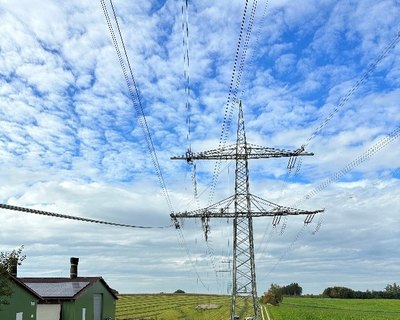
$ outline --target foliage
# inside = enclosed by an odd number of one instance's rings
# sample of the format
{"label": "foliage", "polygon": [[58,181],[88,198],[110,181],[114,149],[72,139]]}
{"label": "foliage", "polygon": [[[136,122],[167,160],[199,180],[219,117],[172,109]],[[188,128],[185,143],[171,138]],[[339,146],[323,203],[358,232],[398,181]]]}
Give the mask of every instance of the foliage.
{"label": "foliage", "polygon": [[274,305],[278,305],[282,302],[283,298],[283,296],[300,296],[302,293],[302,287],[297,283],[292,283],[289,285],[281,287],[276,284],[271,284],[271,286],[269,290],[261,297],[261,302],[264,303],[268,303]]}
{"label": "foliage", "polygon": [[9,298],[13,293],[9,279],[9,272],[12,265],[21,265],[22,261],[25,260],[26,256],[22,255],[23,245],[19,249],[8,252],[0,252],[0,306],[9,303]]}
{"label": "foliage", "polygon": [[283,300],[282,289],[281,287],[275,284],[271,284],[271,286],[269,290],[262,296],[261,301],[264,303],[268,303],[274,305],[279,305],[282,301]]}
{"label": "foliage", "polygon": [[173,293],[178,294],[183,294],[186,292],[180,289],[177,290]]}
{"label": "foliage", "polygon": [[340,287],[334,286],[336,287],[329,287],[324,290],[322,295],[326,297],[333,298],[353,298],[354,296],[354,290],[344,287]]}
{"label": "foliage", "polygon": [[388,284],[384,291],[355,291],[349,288],[343,287],[328,287],[323,291],[322,296],[327,297],[333,298],[350,299],[400,299],[400,286],[395,283],[393,284]]}
{"label": "foliage", "polygon": [[398,285],[395,283],[391,284],[388,284],[385,289],[385,293],[389,296],[387,297],[390,298],[400,299],[400,285]]}
{"label": "foliage", "polygon": [[267,306],[262,306],[262,309],[267,308],[270,318],[276,320],[300,319],[315,320],[329,320],[333,319],[338,320],[396,320],[400,319],[400,311],[398,305],[398,301],[385,299],[372,299],[368,300],[352,299],[309,298],[299,297],[286,297],[279,307]]}
{"label": "foliage", "polygon": [[302,293],[302,287],[297,283],[291,283],[290,285],[284,286],[281,288],[283,296],[300,296]]}

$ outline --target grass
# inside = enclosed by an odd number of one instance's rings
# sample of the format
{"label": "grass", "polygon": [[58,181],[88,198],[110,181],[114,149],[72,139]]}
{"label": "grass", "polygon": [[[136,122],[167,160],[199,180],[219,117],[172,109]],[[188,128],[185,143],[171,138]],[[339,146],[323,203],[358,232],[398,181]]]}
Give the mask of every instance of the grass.
{"label": "grass", "polygon": [[[116,320],[230,320],[230,306],[231,300],[230,296],[222,295],[173,294],[133,294],[131,295],[119,295],[116,311]],[[271,320],[393,320],[400,320],[400,300],[366,299],[368,300],[348,299],[308,298],[293,298],[285,297],[282,304],[277,307],[267,306]]]}
{"label": "grass", "polygon": [[213,295],[175,294],[134,294],[132,295],[119,295],[116,311],[116,320],[190,320],[207,320],[211,319],[220,320],[229,320],[231,296]]}
{"label": "grass", "polygon": [[268,310],[271,320],[323,320],[327,319],[344,320],[396,320],[400,319],[400,300],[368,299],[363,300],[357,299],[340,299],[318,298],[293,298],[285,297],[281,305],[277,307],[268,306]]}

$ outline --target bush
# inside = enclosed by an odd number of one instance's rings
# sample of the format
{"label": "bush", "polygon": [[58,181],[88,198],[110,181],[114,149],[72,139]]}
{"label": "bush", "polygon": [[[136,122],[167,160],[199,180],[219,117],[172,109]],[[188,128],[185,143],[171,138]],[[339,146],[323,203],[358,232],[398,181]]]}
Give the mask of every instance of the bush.
{"label": "bush", "polygon": [[268,303],[276,306],[280,303],[282,302],[283,298],[282,292],[282,288],[275,284],[271,284],[271,286],[268,292],[264,293],[264,294],[261,299],[263,303]]}

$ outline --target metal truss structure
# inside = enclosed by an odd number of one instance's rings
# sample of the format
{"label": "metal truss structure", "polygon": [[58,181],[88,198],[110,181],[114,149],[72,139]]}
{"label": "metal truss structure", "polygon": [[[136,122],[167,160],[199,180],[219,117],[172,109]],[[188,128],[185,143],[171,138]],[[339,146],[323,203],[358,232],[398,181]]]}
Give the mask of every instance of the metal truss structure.
{"label": "metal truss structure", "polygon": [[231,318],[233,320],[246,315],[258,320],[260,319],[260,313],[256,287],[256,276],[254,252],[253,227],[253,218],[258,217],[271,216],[273,225],[278,224],[282,216],[297,215],[308,215],[304,223],[310,223],[314,215],[324,210],[309,211],[281,206],[256,196],[250,193],[248,160],[266,158],[290,157],[289,164],[294,162],[294,157],[303,156],[312,156],[313,153],[305,152],[303,147],[293,151],[264,147],[247,143],[243,114],[242,103],[239,101],[239,113],[236,145],[232,145],[218,149],[195,153],[188,151],[185,155],[170,158],[174,160],[186,160],[189,164],[196,160],[235,160],[236,164],[235,173],[235,191],[234,195],[202,209],[171,214],[171,218],[175,224],[175,228],[180,228],[179,218],[201,218],[206,239],[209,231],[209,225],[210,218],[233,218],[233,248]]}

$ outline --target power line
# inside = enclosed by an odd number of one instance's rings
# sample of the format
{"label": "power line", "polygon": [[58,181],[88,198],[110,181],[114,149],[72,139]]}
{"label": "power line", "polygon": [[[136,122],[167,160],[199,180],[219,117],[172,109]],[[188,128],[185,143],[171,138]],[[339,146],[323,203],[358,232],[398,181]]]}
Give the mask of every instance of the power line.
{"label": "power line", "polygon": [[101,220],[93,219],[82,217],[69,215],[46,211],[17,206],[10,205],[4,204],[0,204],[0,209],[4,209],[9,210],[21,212],[45,216],[57,218],[66,219],[84,222],[100,224],[113,226],[130,228],[145,229],[160,229],[169,228],[174,225],[162,226],[145,226],[126,224],[112,222]]}
{"label": "power line", "polygon": [[[248,24],[245,38],[242,51],[240,63],[237,76],[236,79],[236,84],[233,95],[235,99],[233,101],[232,99],[231,110],[231,115],[233,112],[233,102],[235,102],[241,81],[245,62],[246,60],[248,47],[249,47],[250,38],[252,33],[255,16],[257,8],[258,2],[257,0],[253,0],[252,10],[251,11]],[[229,126],[228,125],[225,135],[227,135],[229,130]]]}
{"label": "power line", "polygon": [[[259,21],[256,37],[255,42],[255,47],[256,49],[259,44],[261,32],[261,28],[265,20],[267,12],[268,4],[269,6],[269,1],[267,0],[264,6],[262,16]],[[254,49],[251,53],[247,66],[250,66],[255,63],[255,51]],[[242,87],[242,89],[239,98],[241,99],[244,95],[245,91],[245,87]],[[250,73],[250,68],[246,68],[246,74],[248,74]],[[245,76],[246,77],[248,75],[245,75]]]}
{"label": "power line", "polygon": [[[335,173],[327,179],[306,195],[305,195],[303,199],[295,204],[296,206],[309,199],[313,197],[318,193],[329,186],[332,183],[336,181],[356,167],[362,163],[369,159],[373,156],[379,151],[384,148],[400,136],[400,127],[398,127],[386,136],[380,140],[358,157],[343,168]],[[301,229],[297,234],[295,238],[286,249],[271,269],[266,276],[268,277],[290,251],[303,234],[307,225],[311,223],[314,215],[308,215],[306,218],[305,223]],[[314,234],[319,231],[320,227],[321,227],[323,218],[325,215],[322,213],[319,221],[316,228],[313,233]]]}
{"label": "power line", "polygon": [[[240,65],[244,63],[248,42],[244,45],[245,51],[242,47],[242,43],[243,33],[246,25],[248,8],[249,0],[246,0],[242,16],[241,24],[232,72],[228,94],[225,109],[219,143],[219,148],[221,148],[225,145],[232,120],[233,112],[233,107],[236,100],[237,91],[234,87],[234,83],[236,79],[236,87],[238,87],[240,83],[241,70],[244,68]],[[219,174],[220,174],[221,160],[217,160],[214,166],[213,175],[208,202],[208,205],[212,203]],[[251,24],[248,25],[245,43],[250,36],[254,17],[254,15],[252,20],[250,17]],[[257,6],[257,1],[253,1],[253,7],[251,15],[255,14],[255,10]],[[238,67],[238,62],[240,63]]]}
{"label": "power line", "polygon": [[[359,87],[367,81],[380,62],[393,50],[400,40],[400,31],[395,36],[390,42],[380,53],[373,63],[370,64],[368,68],[345,95],[340,99],[338,104],[329,114],[319,126],[314,131],[311,135],[301,147],[307,147],[311,141],[316,137],[334,116],[349,100],[352,95],[356,92]],[[297,158],[290,158],[288,164],[288,171],[285,177],[284,182],[286,184],[288,180],[296,163]],[[300,171],[303,160],[303,158],[298,159],[296,168],[294,173],[295,177]],[[318,231],[322,223],[324,215],[321,215],[315,232],[314,233]],[[281,231],[281,235],[286,227],[286,224],[283,224]],[[313,191],[317,192],[316,190]]]}
{"label": "power line", "polygon": [[[182,33],[183,61],[184,90],[185,94],[185,103],[186,117],[187,133],[186,137],[187,143],[187,152],[191,154],[191,112],[190,93],[191,89],[190,72],[189,38],[189,0],[182,0],[181,11],[181,15],[182,23],[181,21]],[[192,163],[193,167],[191,173],[191,179],[194,192],[194,197],[199,207],[199,201],[197,189],[196,163]],[[189,251],[184,239],[182,231],[179,229],[181,238],[188,257],[198,278],[198,280],[208,291],[209,289],[205,285],[199,275],[191,259]],[[215,260],[213,253],[213,251],[208,242],[206,242],[208,255],[215,273],[217,275]],[[218,277],[215,278],[218,284]]]}
{"label": "power line", "polygon": [[[257,46],[259,44],[261,32],[261,26],[264,22],[267,14],[268,4],[269,6],[269,1],[267,0],[264,6],[262,16],[260,19],[260,23],[258,27],[255,41]],[[263,251],[264,253],[267,249],[267,245],[269,244],[273,234],[273,231],[277,229],[275,224],[270,232],[269,227],[264,232],[261,243],[263,244],[267,244]],[[286,175],[284,180],[284,184],[287,183],[291,171],[296,161],[297,157],[290,157],[288,161],[288,171]],[[252,50],[248,65],[255,64],[255,51]],[[284,230],[286,226],[286,222],[288,218],[285,215],[284,219],[284,223],[281,229],[280,235],[282,235]],[[243,87],[239,97],[243,97],[245,92],[245,88]],[[269,231],[270,233],[266,241],[265,240]],[[259,250],[261,251],[262,244],[260,245]],[[301,152],[302,147],[297,150]],[[281,192],[283,192],[283,186]],[[249,72],[247,68],[247,73]]]}
{"label": "power line", "polygon": [[[306,141],[303,145],[305,148],[322,130],[339,110],[346,104],[352,95],[356,92],[359,87],[367,81],[380,62],[393,50],[400,40],[400,33],[399,31],[390,42],[380,53],[376,58],[374,62],[370,64],[368,68],[351,88],[340,100],[338,104],[323,121]],[[366,160],[362,158],[363,156],[368,158],[385,146],[379,147],[379,142],[376,146],[378,150],[373,150],[373,147],[346,167],[329,178],[307,195],[305,197],[302,201],[296,203],[295,206],[315,195],[320,191],[326,188],[331,183],[335,181],[358,165],[356,162],[361,161],[360,163]],[[297,158],[289,159],[288,166],[288,170],[283,183],[287,183],[288,179],[292,172],[292,170],[295,165]],[[323,222],[325,215],[321,214],[318,222],[313,234],[319,231]],[[297,175],[300,171],[303,159],[301,158],[298,160],[294,175]],[[396,135],[397,128],[387,137],[381,140],[382,145],[383,144],[392,142],[385,141],[392,135]],[[286,225],[284,224],[281,229],[281,233],[285,230]],[[289,252],[290,250],[294,243],[293,242],[288,250]],[[307,218],[311,221],[313,217],[311,216]],[[265,233],[263,237],[267,236]]]}
{"label": "power line", "polygon": [[132,102],[135,108],[137,118],[147,145],[148,150],[164,196],[168,205],[170,212],[174,211],[160,166],[157,155],[151,135],[144,112],[139,89],[134,76],[127,52],[118,20],[112,0],[109,0],[119,37],[119,42],[120,40],[123,49],[124,55],[122,55],[116,35],[104,0],[100,0],[102,7],[112,39],[112,41],[118,57]]}
{"label": "power line", "polygon": [[[181,11],[181,15],[182,23],[181,21],[182,33],[183,61],[184,90],[185,94],[185,102],[186,118],[187,132],[186,136],[187,144],[187,152],[191,154],[191,115],[192,109],[190,101],[191,84],[190,77],[190,66],[189,43],[189,0],[182,0]],[[191,176],[192,184],[194,191],[194,197],[198,203],[197,181],[196,172],[196,165],[197,164],[193,163],[193,167],[191,172]]]}
{"label": "power line", "polygon": [[[235,102],[242,75],[252,29],[258,1],[257,0],[253,0],[252,8],[248,22],[244,43],[242,48],[242,38],[246,23],[248,6],[248,0],[246,0],[236,52],[229,91],[228,95],[220,140],[220,146],[225,145],[229,131],[230,124],[232,120],[233,108],[234,101]],[[183,0],[182,9],[182,22],[184,53],[184,67],[188,69],[184,71],[184,75],[186,78],[186,102],[188,133],[187,139],[188,141],[188,150],[187,154],[191,155],[192,153],[190,142],[190,115],[189,92],[190,79],[188,71],[189,67],[188,34],[189,35],[187,14],[188,4],[187,0]],[[209,203],[211,203],[213,198],[218,177],[221,171],[221,161],[217,160],[214,170],[213,178],[211,184],[209,198]],[[212,266],[217,275],[216,265],[213,251],[208,242],[208,230],[204,230],[208,254],[211,260]],[[194,163],[192,177],[192,181],[195,193],[195,197],[198,203],[196,175],[196,168]],[[209,227],[208,224],[203,224],[203,229]],[[188,161],[189,163],[193,163],[193,161]]]}
{"label": "power line", "polygon": [[[378,65],[396,46],[400,40],[400,31],[396,33],[396,34],[391,41],[380,53],[373,63],[370,64],[367,69],[356,82],[351,88],[340,100],[338,104],[329,114],[324,120],[314,131],[311,135],[302,146],[306,147],[314,139],[316,135],[320,133],[320,132],[340,109],[345,105],[353,94],[357,91],[359,87],[367,81]],[[296,175],[300,170],[303,159],[299,159],[295,173]]]}
{"label": "power line", "polygon": [[182,42],[184,54],[183,57],[183,63],[185,87],[184,92],[185,90],[185,105],[186,113],[187,135],[187,148],[189,153],[191,150],[191,115],[190,92],[190,66],[189,43],[189,19],[188,15],[189,5],[188,0],[182,0],[181,15],[182,13]]}
{"label": "power line", "polygon": [[205,285],[205,284],[202,280],[198,271],[195,264],[193,262],[191,256],[190,251],[185,240],[182,230],[180,228],[176,228],[178,231],[181,241],[181,242],[178,241],[181,246],[182,247],[184,248],[189,259],[190,264],[193,270],[197,277],[197,281],[201,283],[204,288],[208,291],[209,291],[209,287]]}
{"label": "power line", "polygon": [[[395,140],[400,136],[400,127],[398,127],[386,136],[381,139],[357,158],[348,164],[343,168],[335,173],[327,179],[306,195],[304,196],[303,200],[299,201],[296,205],[309,199],[313,197],[321,191],[328,187],[331,183],[335,182],[359,165],[367,160],[373,156],[379,151]],[[308,219],[312,219],[314,217],[309,216]],[[316,227],[319,229],[320,225]]]}
{"label": "power line", "polygon": [[[356,167],[367,160],[373,156],[379,151],[384,148],[400,136],[400,127],[398,127],[389,134],[383,138],[346,166],[339,171],[334,174],[319,185],[304,197],[302,201],[298,202],[299,203],[303,202],[309,199],[314,196],[318,193],[326,188],[332,183],[336,181]],[[314,231],[313,230],[313,234],[317,233],[321,227],[325,215],[321,214],[320,218]],[[306,217],[311,221],[313,217]]]}
{"label": "power line", "polygon": [[[130,79],[128,76],[124,61],[122,58],[117,40],[109,17],[107,8],[104,3],[104,0],[101,0],[103,9],[117,54],[129,91],[133,103],[135,107],[136,113],[144,135],[150,155],[158,177],[160,185],[167,202],[170,212],[173,213],[174,211],[162,173],[158,160],[157,155],[146,119],[141,101],[139,89],[135,80],[122,35],[112,0],[109,0],[121,42],[124,52],[125,58],[130,74]],[[189,250],[184,239],[182,232],[180,232],[182,242],[181,246],[185,248],[188,258],[193,269],[202,285],[208,290],[201,278],[196,268],[191,259]],[[189,60],[188,51],[186,56],[188,65],[189,65]],[[134,86],[134,91],[130,81],[131,80]],[[191,81],[188,77],[187,81]],[[189,88],[187,92],[189,95]],[[185,6],[188,5],[187,1]],[[186,84],[189,86],[189,82]],[[190,108],[189,104],[187,108]]]}

